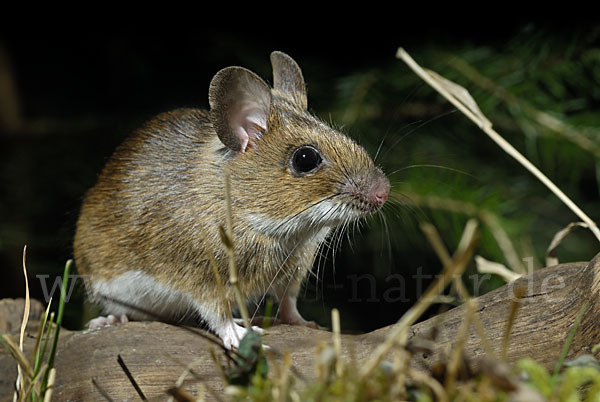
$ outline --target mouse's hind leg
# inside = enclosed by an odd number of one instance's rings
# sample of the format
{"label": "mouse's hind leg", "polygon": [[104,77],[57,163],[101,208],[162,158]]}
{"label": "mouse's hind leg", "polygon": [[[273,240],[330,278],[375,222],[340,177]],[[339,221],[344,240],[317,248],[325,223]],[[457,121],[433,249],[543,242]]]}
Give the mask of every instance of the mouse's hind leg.
{"label": "mouse's hind leg", "polygon": [[293,325],[299,325],[317,329],[324,329],[315,322],[305,320],[297,309],[297,298],[300,287],[300,281],[298,281],[274,287],[272,292],[279,302],[279,318],[282,323]]}
{"label": "mouse's hind leg", "polygon": [[89,328],[96,328],[109,325],[122,324],[129,322],[129,318],[126,314],[122,314],[118,317],[112,314],[107,315],[109,316],[99,316],[91,320],[85,325]]}

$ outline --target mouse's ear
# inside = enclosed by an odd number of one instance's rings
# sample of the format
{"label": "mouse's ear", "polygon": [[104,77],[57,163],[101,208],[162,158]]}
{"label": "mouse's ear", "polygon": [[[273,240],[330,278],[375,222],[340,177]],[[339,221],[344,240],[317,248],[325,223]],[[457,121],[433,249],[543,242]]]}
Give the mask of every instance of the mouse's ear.
{"label": "mouse's ear", "polygon": [[275,89],[283,93],[297,104],[303,110],[307,110],[307,99],[305,82],[300,68],[296,62],[291,57],[284,53],[279,51],[275,51],[271,53],[271,61],[273,69],[273,85]]}
{"label": "mouse's ear", "polygon": [[247,148],[252,148],[266,131],[267,123],[271,108],[271,90],[262,79],[252,72],[242,67],[228,67],[218,72],[212,79],[209,89],[209,99],[211,120],[221,142],[233,151],[245,152]]}

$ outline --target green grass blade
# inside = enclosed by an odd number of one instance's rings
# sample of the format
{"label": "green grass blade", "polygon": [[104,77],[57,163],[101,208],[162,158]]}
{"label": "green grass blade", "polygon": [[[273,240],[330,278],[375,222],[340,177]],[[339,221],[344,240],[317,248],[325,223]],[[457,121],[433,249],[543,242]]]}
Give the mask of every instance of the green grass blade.
{"label": "green grass blade", "polygon": [[38,373],[38,370],[40,366],[40,362],[43,358],[43,354],[41,354],[43,341],[44,337],[46,334],[46,330],[45,330],[49,315],[50,315],[50,311],[49,311],[52,300],[52,297],[49,302],[46,310],[44,314],[40,323],[40,328],[36,339],[36,343],[33,351],[35,355],[33,356],[34,366],[34,375]]}
{"label": "green grass blade", "polygon": [[588,307],[588,303],[585,303],[579,312],[575,320],[574,324],[569,333],[567,337],[566,342],[562,350],[556,365],[553,373],[553,377],[556,377],[561,369],[577,330],[580,324],[584,314]]}
{"label": "green grass blade", "polygon": [[[44,367],[41,363],[45,354],[47,344],[53,321],[54,313],[50,314],[50,308],[52,299],[51,297],[48,305],[40,323],[40,328],[36,339],[36,343],[33,351],[34,355],[33,359],[34,365],[34,377],[36,378],[36,382],[39,381],[38,376],[41,367]],[[32,387],[31,392],[31,401],[34,402],[38,400],[35,391]],[[46,324],[48,324],[48,331],[46,331]],[[50,321],[47,320],[50,315]]]}
{"label": "green grass blade", "polygon": [[73,261],[72,260],[68,260],[65,266],[62,283],[60,297],[57,320],[56,321],[56,326],[52,342],[49,353],[48,363],[48,367],[44,375],[44,378],[42,384],[41,393],[42,397],[45,394],[47,385],[48,378],[50,371],[54,366],[54,360],[56,353],[57,346],[64,309],[65,300],[69,274]]}

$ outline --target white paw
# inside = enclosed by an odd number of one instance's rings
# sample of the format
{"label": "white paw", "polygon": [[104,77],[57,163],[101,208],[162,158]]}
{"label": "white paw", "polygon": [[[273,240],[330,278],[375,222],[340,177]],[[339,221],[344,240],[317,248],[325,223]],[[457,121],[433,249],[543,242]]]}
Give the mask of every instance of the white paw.
{"label": "white paw", "polygon": [[128,316],[124,314],[119,317],[113,315],[109,315],[105,317],[103,316],[96,317],[95,319],[90,320],[87,324],[87,328],[96,328],[105,326],[109,325],[120,324],[124,324],[129,321]]}
{"label": "white paw", "polygon": [[[252,326],[252,328],[253,330],[261,335],[264,335],[266,332],[266,330],[261,327],[257,326]],[[243,319],[239,318],[233,318],[234,322],[245,329]]]}
{"label": "white paw", "polygon": [[[227,322],[223,327],[214,329],[221,339],[224,345],[227,349],[238,348],[241,340],[246,334],[248,330],[245,327],[241,326],[234,322]],[[253,326],[252,330],[260,334],[264,334],[265,330],[257,326]]]}

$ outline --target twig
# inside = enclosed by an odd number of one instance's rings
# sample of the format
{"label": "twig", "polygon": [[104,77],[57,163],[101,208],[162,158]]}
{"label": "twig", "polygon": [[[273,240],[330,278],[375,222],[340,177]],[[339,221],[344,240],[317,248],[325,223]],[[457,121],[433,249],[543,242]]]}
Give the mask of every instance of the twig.
{"label": "twig", "polygon": [[147,401],[147,399],[143,392],[139,386],[128,368],[122,358],[120,354],[119,353],[117,360],[119,364],[137,393],[143,401]]}
{"label": "twig", "polygon": [[488,120],[483,120],[481,116],[474,112],[439,83],[432,75],[417,64],[412,58],[403,48],[399,48],[397,52],[396,57],[404,61],[414,72],[439,93],[443,96],[472,121],[479,126],[482,130],[507,153],[515,159],[528,170],[545,185],[582,220],[586,223],[600,242],[600,230],[593,220],[586,215],[581,209],[535,166],[492,128]]}

